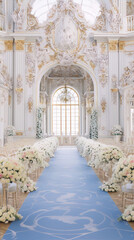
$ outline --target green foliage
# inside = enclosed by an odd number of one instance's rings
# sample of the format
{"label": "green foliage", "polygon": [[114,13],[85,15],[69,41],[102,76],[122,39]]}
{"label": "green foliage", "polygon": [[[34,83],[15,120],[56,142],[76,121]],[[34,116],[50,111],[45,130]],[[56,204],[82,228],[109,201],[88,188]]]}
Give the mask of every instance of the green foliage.
{"label": "green foliage", "polygon": [[93,110],[90,117],[90,131],[89,135],[90,139],[97,140],[98,138],[98,114],[96,110]]}
{"label": "green foliage", "polygon": [[43,136],[42,128],[43,116],[43,110],[40,108],[38,108],[36,114],[36,138],[42,138]]}

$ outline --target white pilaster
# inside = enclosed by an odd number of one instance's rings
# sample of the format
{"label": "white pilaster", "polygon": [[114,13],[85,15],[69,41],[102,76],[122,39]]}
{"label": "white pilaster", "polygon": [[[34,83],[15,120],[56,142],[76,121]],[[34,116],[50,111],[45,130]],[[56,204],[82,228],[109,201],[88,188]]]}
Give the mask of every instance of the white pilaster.
{"label": "white pilaster", "polygon": [[9,125],[13,125],[13,39],[7,39],[9,40],[4,40],[5,50],[4,58],[4,62],[6,66],[7,70],[7,72],[9,75],[9,88],[8,105],[8,123]]}
{"label": "white pilaster", "polygon": [[82,104],[82,109],[81,107],[82,111],[80,112],[82,112],[81,116],[82,122],[82,134],[84,137],[85,133],[85,113],[86,115],[85,108],[85,104]]}
{"label": "white pilaster", "polygon": [[35,117],[36,107],[36,90],[35,73],[36,69],[35,64],[35,45],[34,41],[28,41],[26,42],[25,43],[25,60],[23,64],[24,64],[25,72],[25,132],[26,136],[35,136],[35,129],[36,121]]}
{"label": "white pilaster", "polygon": [[14,122],[16,130],[19,134],[20,132],[24,135],[25,128],[24,124],[25,114],[24,108],[25,92],[25,53],[25,51],[24,40],[16,39],[15,42],[15,56],[14,75],[15,76],[14,83]]}
{"label": "white pilaster", "polygon": [[0,146],[3,146],[4,144],[4,133],[5,129],[8,125],[8,89],[5,87],[1,85],[0,86]]}
{"label": "white pilaster", "polygon": [[119,113],[120,109],[119,108],[119,93],[118,89],[119,77],[119,55],[118,40],[116,39],[110,39],[109,42],[109,130],[111,130],[114,125],[119,124],[120,124]]}

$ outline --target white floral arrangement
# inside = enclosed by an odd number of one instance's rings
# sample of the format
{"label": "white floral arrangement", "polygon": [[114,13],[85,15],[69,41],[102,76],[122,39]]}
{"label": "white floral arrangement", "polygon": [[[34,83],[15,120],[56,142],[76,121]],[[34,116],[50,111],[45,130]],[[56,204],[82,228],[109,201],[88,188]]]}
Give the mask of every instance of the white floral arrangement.
{"label": "white floral arrangement", "polygon": [[121,221],[119,220],[124,220],[130,222],[134,222],[134,204],[133,204],[131,205],[130,205],[126,208],[124,212],[118,220]]}
{"label": "white floral arrangement", "polygon": [[33,145],[33,148],[38,150],[39,151],[44,153],[44,157],[45,159],[49,159],[54,156],[54,153],[57,148],[59,144],[58,139],[57,137],[48,137],[50,138],[46,138],[41,141],[38,142]]}
{"label": "white floral arrangement", "polygon": [[120,125],[117,125],[113,126],[111,133],[113,135],[122,135],[123,133],[122,127]]}
{"label": "white floral arrangement", "polygon": [[44,168],[49,166],[49,164],[45,161],[48,161],[50,158],[54,156],[54,153],[57,148],[59,143],[57,137],[48,137],[50,138],[46,138],[40,141],[39,141],[32,146],[25,146],[17,151],[17,156],[19,160],[24,165],[27,172],[27,173],[31,173],[37,169],[37,168],[42,167]]}
{"label": "white floral arrangement", "polygon": [[43,143],[34,145],[33,147],[39,151],[42,151],[44,153],[44,157],[45,159],[49,159],[54,156],[54,152],[52,147],[50,147],[50,146],[46,141],[46,144]]}
{"label": "white floral arrangement", "polygon": [[28,172],[26,173],[31,173],[40,167],[44,167],[44,159],[43,159],[41,154],[36,149],[30,148],[31,149],[26,149],[26,150],[21,152],[17,152],[17,156],[20,162],[24,165],[25,169]]}
{"label": "white floral arrangement", "polygon": [[88,163],[87,161],[88,166],[90,166],[96,168],[96,169],[101,168],[106,174],[111,168],[111,174],[112,172],[113,166],[124,156],[123,152],[118,148],[114,146],[110,145],[108,145],[95,141],[91,139],[88,139],[84,137],[77,137],[76,140],[77,148],[81,156],[86,157],[87,157]]}
{"label": "white floral arrangement", "polygon": [[7,223],[14,221],[18,219],[18,220],[22,219],[22,216],[16,212],[16,210],[11,206],[7,206],[9,207],[4,207],[0,208],[0,222],[8,224]]}
{"label": "white floral arrangement", "polygon": [[110,147],[106,149],[101,151],[100,155],[99,153],[100,160],[101,162],[106,163],[113,162],[111,163],[116,163],[118,160],[124,156],[123,152],[119,149],[115,147]]}
{"label": "white floral arrangement", "polygon": [[97,144],[98,145],[93,145],[91,151],[90,156],[91,154],[91,158],[90,163],[92,167],[97,168],[101,168],[100,159],[99,154],[101,150],[102,152],[102,149],[105,149],[105,145]]}
{"label": "white floral arrangement", "polygon": [[112,169],[112,168],[115,164],[116,163],[124,156],[124,154],[119,148],[112,146],[114,147],[110,146],[107,146],[107,148],[100,151],[99,154],[99,163],[101,167],[106,172],[108,172],[111,167],[111,171]]}
{"label": "white floral arrangement", "polygon": [[26,182],[25,185],[21,184],[20,183],[19,187],[23,193],[27,193],[32,192],[37,190],[36,183],[28,177]]}
{"label": "white floral arrangement", "polygon": [[17,161],[17,160],[10,158],[1,158],[0,161],[0,181],[2,184],[7,183],[18,183],[25,184],[27,178],[26,174],[25,169],[22,164]]}
{"label": "white floral arrangement", "polygon": [[111,179],[109,181],[105,182],[99,187],[102,191],[111,192],[115,192],[119,191],[119,187],[118,184],[114,183]]}
{"label": "white floral arrangement", "polygon": [[129,155],[128,157],[124,157],[120,159],[118,163],[115,165],[113,174],[113,178],[114,178],[116,182],[120,182],[124,181],[132,183],[134,182],[134,155]]}
{"label": "white floral arrangement", "polygon": [[[77,148],[80,154],[81,155],[85,157],[86,156],[82,154],[84,154],[84,149],[86,145],[87,141],[87,138],[83,137],[78,137],[76,141],[77,145]],[[91,139],[91,141],[92,141],[92,140]]]}
{"label": "white floral arrangement", "polygon": [[27,146],[22,147],[17,150],[17,154],[20,153],[21,153],[32,148],[31,147],[30,145],[25,145]]}
{"label": "white floral arrangement", "polygon": [[14,136],[15,134],[15,127],[11,125],[12,126],[9,126],[5,129],[7,137],[8,136]]}

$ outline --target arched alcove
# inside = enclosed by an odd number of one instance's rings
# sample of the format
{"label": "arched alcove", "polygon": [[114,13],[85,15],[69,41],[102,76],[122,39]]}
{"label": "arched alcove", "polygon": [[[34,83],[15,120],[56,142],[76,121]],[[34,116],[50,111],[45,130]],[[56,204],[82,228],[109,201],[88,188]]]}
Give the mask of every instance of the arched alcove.
{"label": "arched alcove", "polygon": [[[98,108],[98,85],[97,80],[92,68],[85,64],[81,64],[79,63],[75,64],[74,62],[73,66],[76,66],[84,70],[86,74],[88,74],[90,77],[93,84],[94,94],[94,104],[95,108]],[[57,64],[48,64],[41,68],[41,70],[37,73],[36,78],[36,105],[38,108],[39,102],[39,96],[40,88],[40,84],[42,80],[47,74],[50,71],[56,67],[60,65]],[[75,89],[79,92],[77,89],[77,88]]]}
{"label": "arched alcove", "polygon": [[[95,102],[97,98],[94,91],[97,88],[94,88],[94,84],[90,75],[87,71],[81,67],[77,65],[65,66],[57,65],[50,69],[42,76],[39,87],[39,106],[44,109],[44,126],[45,132],[43,133],[49,135],[53,134],[59,136],[62,144],[72,144],[74,138],[78,135],[85,135],[89,134],[90,118],[91,109],[94,105],[96,106]],[[55,95],[59,91],[64,91],[66,86],[69,90],[75,92],[79,99],[79,103],[77,105],[78,110],[76,115],[71,109],[72,102],[68,104],[59,102],[59,123],[59,129],[57,133],[53,131],[54,125],[54,113],[53,109],[54,105],[53,99]],[[63,110],[65,114],[68,110],[68,115],[65,116],[66,120],[65,121],[66,126],[65,127],[65,133],[63,130],[63,119],[62,121]],[[69,129],[75,129],[75,125],[79,126],[73,134],[71,130],[67,130],[67,116],[68,118]],[[72,124],[72,119],[71,115],[75,114],[75,118],[77,114],[77,124],[75,124],[75,120]]]}

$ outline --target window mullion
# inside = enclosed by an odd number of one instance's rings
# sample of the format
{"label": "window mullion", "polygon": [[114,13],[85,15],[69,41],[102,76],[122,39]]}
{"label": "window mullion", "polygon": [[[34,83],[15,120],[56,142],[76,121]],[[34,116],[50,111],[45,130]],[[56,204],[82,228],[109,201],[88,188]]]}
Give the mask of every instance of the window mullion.
{"label": "window mullion", "polygon": [[71,102],[70,104],[70,137],[72,134],[72,127],[71,114]]}
{"label": "window mullion", "polygon": [[67,112],[67,107],[65,103],[65,136],[67,136],[67,113],[66,110]]}
{"label": "window mullion", "polygon": [[60,134],[62,137],[62,105],[60,105]]}

